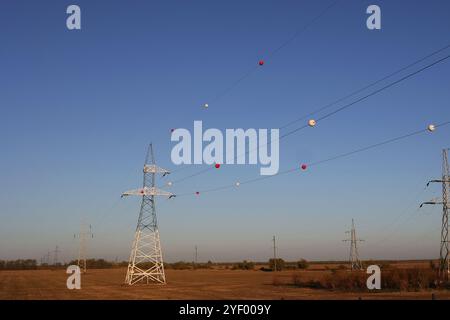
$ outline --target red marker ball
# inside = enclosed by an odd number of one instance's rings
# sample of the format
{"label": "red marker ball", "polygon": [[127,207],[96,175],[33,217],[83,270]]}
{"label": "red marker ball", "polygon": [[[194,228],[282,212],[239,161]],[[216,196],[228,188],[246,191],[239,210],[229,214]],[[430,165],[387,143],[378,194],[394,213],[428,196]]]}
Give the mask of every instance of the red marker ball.
{"label": "red marker ball", "polygon": [[174,132],[176,130],[172,128],[171,131],[172,132]]}
{"label": "red marker ball", "polygon": [[259,63],[260,66],[263,66],[264,65],[264,61],[262,60],[260,60]]}
{"label": "red marker ball", "polygon": [[197,195],[201,194],[197,191],[196,194]]}
{"label": "red marker ball", "polygon": [[301,167],[302,170],[306,170],[307,169],[307,165],[306,164],[302,164]]}
{"label": "red marker ball", "polygon": [[220,164],[215,164],[215,168],[217,169],[220,168]]}

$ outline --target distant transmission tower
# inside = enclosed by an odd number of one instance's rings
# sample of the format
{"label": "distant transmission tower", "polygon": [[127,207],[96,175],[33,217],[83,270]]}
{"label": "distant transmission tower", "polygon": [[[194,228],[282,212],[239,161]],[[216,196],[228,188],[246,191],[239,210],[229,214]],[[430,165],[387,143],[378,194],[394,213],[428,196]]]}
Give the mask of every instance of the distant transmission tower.
{"label": "distant transmission tower", "polygon": [[40,262],[41,260],[41,265],[48,265],[46,266],[50,265],[50,252],[49,250],[47,254],[45,254],[42,258],[41,256]]}
{"label": "distant transmission tower", "polygon": [[273,236],[273,249],[274,259],[273,257],[274,261],[274,270],[276,273],[277,269],[277,259],[276,248],[277,250],[276,243],[276,238],[277,237]]}
{"label": "distant transmission tower", "polygon": [[87,271],[87,238],[93,238],[92,228],[91,225],[87,226],[84,222],[82,222],[80,228],[80,233],[77,235],[73,235],[75,239],[78,235],[79,240],[79,247],[77,264],[83,273],[86,273]]}
{"label": "distant transmission tower", "polygon": [[196,266],[198,262],[198,248],[196,244],[195,249],[195,257],[194,255],[195,259],[194,260]]}
{"label": "distant transmission tower", "polygon": [[432,180],[427,183],[427,187],[431,183],[442,183],[442,201],[428,201],[421,204],[420,207],[426,204],[434,205],[438,204],[442,204],[443,208],[442,220],[441,233],[440,252],[439,271],[439,278],[442,280],[447,281],[449,277],[450,267],[449,262],[449,250],[448,227],[448,216],[450,208],[449,202],[450,182],[450,173],[448,161],[448,149],[443,149],[442,178],[436,180]]}
{"label": "distant transmission tower", "polygon": [[346,239],[342,241],[346,242],[350,242],[350,246],[349,261],[351,268],[351,270],[361,270],[363,267],[359,257],[358,248],[357,243],[365,240],[357,239],[356,235],[356,231],[354,221],[352,218],[352,225],[351,230],[345,233],[350,234],[350,239]]}
{"label": "distant transmission tower", "polygon": [[143,281],[147,283],[150,281],[157,282],[162,284],[166,284],[161,246],[156,214],[156,200],[155,196],[167,196],[171,198],[175,196],[171,193],[155,188],[155,178],[157,174],[168,175],[169,171],[155,165],[155,161],[154,157],[152,144],[150,144],[143,170],[144,174],[143,188],[127,191],[122,194],[122,197],[131,195],[142,196],[142,201],[137,225],[129,261],[125,282],[130,285]]}
{"label": "distant transmission tower", "polygon": [[54,254],[53,265],[56,266],[58,262],[58,256],[59,250],[58,246],[56,246],[54,252],[53,252]]}

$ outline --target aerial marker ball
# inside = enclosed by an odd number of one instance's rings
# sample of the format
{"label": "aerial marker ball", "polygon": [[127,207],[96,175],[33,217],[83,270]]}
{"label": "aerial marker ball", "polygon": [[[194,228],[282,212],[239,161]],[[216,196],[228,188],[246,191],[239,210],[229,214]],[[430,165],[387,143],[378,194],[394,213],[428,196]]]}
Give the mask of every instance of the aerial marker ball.
{"label": "aerial marker ball", "polygon": [[208,103],[205,103],[204,106],[204,108],[208,108],[209,107]]}
{"label": "aerial marker ball", "polygon": [[306,170],[307,169],[307,165],[306,164],[302,164],[301,167],[302,170]]}
{"label": "aerial marker ball", "polygon": [[218,169],[219,169],[221,165],[219,164],[215,164],[215,168]]}
{"label": "aerial marker ball", "polygon": [[167,184],[169,187],[173,185],[173,183],[169,181]]}
{"label": "aerial marker ball", "polygon": [[264,60],[261,60],[257,63],[261,66],[265,65],[264,64]]}
{"label": "aerial marker ball", "polygon": [[433,132],[437,129],[436,128],[435,125],[431,124],[427,127],[428,131]]}
{"label": "aerial marker ball", "polygon": [[237,188],[238,187],[240,186],[240,182],[236,182],[235,184]]}
{"label": "aerial marker ball", "polygon": [[308,124],[310,127],[314,127],[316,125],[316,121],[314,119],[310,119],[308,122]]}
{"label": "aerial marker ball", "polygon": [[198,195],[201,193],[197,191],[195,194]]}

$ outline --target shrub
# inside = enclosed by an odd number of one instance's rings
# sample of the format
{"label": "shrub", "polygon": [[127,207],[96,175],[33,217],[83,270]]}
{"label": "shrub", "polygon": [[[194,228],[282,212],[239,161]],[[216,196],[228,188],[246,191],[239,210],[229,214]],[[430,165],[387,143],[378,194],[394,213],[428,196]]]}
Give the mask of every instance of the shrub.
{"label": "shrub", "polygon": [[310,266],[309,265],[308,261],[304,259],[300,259],[297,263],[297,267],[300,269],[306,269]]}
{"label": "shrub", "polygon": [[[277,258],[279,259],[270,259],[269,262],[269,266],[272,271],[279,271],[280,271],[284,269],[285,261],[283,259]],[[276,266],[276,270],[275,270],[275,266]]]}
{"label": "shrub", "polygon": [[[381,278],[381,290],[415,291],[429,289],[438,287],[437,276],[437,272],[426,269],[393,269],[383,272]],[[300,274],[296,273],[292,275],[292,284],[298,287],[319,288],[334,290],[353,291],[359,291],[368,290],[366,284],[368,275],[363,271],[337,271],[322,278],[303,281]],[[450,283],[440,285],[444,288]]]}
{"label": "shrub", "polygon": [[243,262],[239,263],[233,265],[232,269],[235,270],[239,269],[240,270],[253,270],[254,268],[254,263],[250,261],[244,260]]}
{"label": "shrub", "polygon": [[436,288],[438,283],[437,281],[438,275],[436,271],[425,269],[413,268],[415,269],[396,269],[388,271],[383,273],[382,280],[382,289],[384,285],[385,289],[395,289],[405,291],[416,291],[425,289]]}
{"label": "shrub", "polygon": [[303,281],[301,276],[300,273],[294,273],[292,276],[292,281],[294,286],[298,287],[316,289],[325,289],[326,287],[325,288],[326,283],[322,280],[323,281],[318,280],[314,280],[314,279],[306,281]]}
{"label": "shrub", "polygon": [[362,271],[354,271],[350,272],[344,271],[340,271],[325,277],[321,286],[328,289],[347,290],[353,290],[351,291],[366,289],[366,282],[367,274]]}

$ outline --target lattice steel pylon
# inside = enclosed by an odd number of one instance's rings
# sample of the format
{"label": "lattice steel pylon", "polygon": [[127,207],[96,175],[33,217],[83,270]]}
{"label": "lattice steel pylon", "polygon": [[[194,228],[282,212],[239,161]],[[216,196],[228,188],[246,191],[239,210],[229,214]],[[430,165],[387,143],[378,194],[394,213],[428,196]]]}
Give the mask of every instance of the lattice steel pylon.
{"label": "lattice steel pylon", "polygon": [[87,272],[87,237],[93,238],[92,228],[91,225],[87,226],[87,224],[83,221],[81,224],[80,228],[80,232],[77,236],[75,233],[74,237],[75,239],[78,235],[79,241],[79,246],[77,264],[82,272],[85,273]]}
{"label": "lattice steel pylon", "polygon": [[133,195],[142,197],[141,207],[129,261],[125,283],[132,285],[138,282],[144,282],[149,283],[149,281],[156,282],[162,284],[166,283],[161,246],[156,214],[156,196],[166,196],[170,198],[175,197],[172,193],[157,189],[155,186],[155,178],[156,174],[161,174],[164,176],[171,172],[155,165],[152,143],[150,144],[143,170],[144,176],[142,188],[124,192],[121,197]]}
{"label": "lattice steel pylon", "polygon": [[346,242],[350,242],[349,262],[351,267],[351,270],[359,270],[363,269],[363,266],[361,261],[360,260],[359,256],[357,243],[365,240],[359,239],[358,239],[356,235],[356,230],[353,218],[352,221],[352,226],[350,231],[346,231],[347,234],[350,234],[350,239],[346,239],[342,241]]}
{"label": "lattice steel pylon", "polygon": [[58,263],[58,254],[60,251],[57,245],[56,244],[55,250],[52,252],[54,253],[53,260],[53,264],[55,267]]}
{"label": "lattice steel pylon", "polygon": [[448,281],[449,277],[450,270],[450,266],[448,228],[448,218],[450,207],[449,201],[450,183],[450,171],[448,161],[448,149],[443,149],[442,154],[443,154],[442,171],[442,178],[440,179],[432,180],[427,183],[427,187],[432,183],[442,183],[442,201],[430,201],[424,202],[419,206],[421,207],[426,204],[436,205],[437,204],[442,204],[443,208],[442,218],[441,233],[440,249],[439,270],[439,277],[441,280]]}

